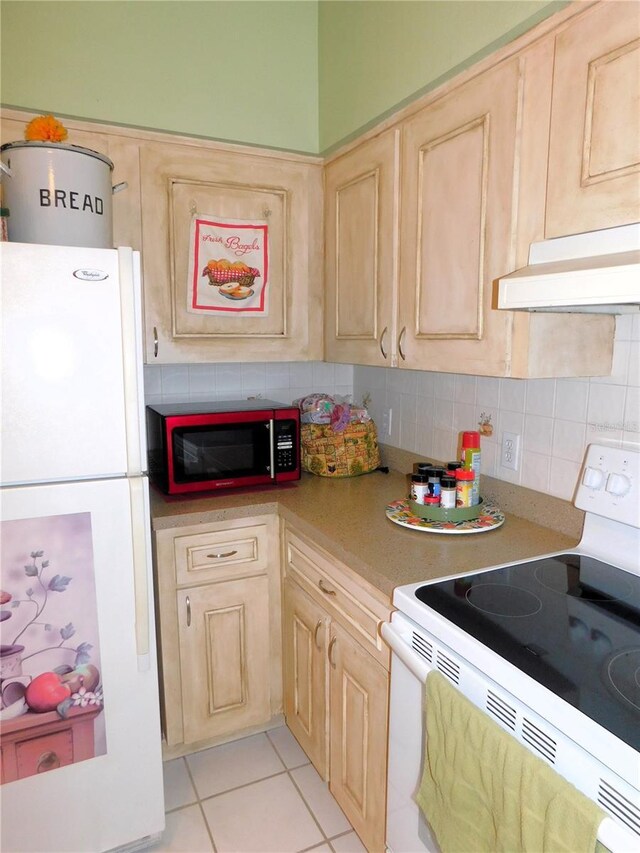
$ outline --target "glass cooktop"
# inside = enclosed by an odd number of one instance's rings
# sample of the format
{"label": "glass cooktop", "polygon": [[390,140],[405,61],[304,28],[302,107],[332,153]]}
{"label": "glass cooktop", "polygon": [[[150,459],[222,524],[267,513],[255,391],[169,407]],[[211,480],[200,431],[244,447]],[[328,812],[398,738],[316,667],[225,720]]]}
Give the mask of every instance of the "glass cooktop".
{"label": "glass cooktop", "polygon": [[420,586],[415,593],[418,599],[538,682],[562,698],[634,748],[640,751],[640,577],[590,557],[574,554],[564,554]]}

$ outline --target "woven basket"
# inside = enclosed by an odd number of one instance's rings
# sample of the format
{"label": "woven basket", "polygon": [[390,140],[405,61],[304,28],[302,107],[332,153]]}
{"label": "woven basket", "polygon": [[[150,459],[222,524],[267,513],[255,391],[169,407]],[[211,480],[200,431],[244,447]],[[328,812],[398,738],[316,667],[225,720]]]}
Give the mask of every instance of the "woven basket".
{"label": "woven basket", "polygon": [[353,477],[372,471],[380,465],[380,458],[375,425],[373,421],[349,424],[343,432],[335,433],[330,425],[301,424],[302,466],[303,470],[320,476],[331,477]]}

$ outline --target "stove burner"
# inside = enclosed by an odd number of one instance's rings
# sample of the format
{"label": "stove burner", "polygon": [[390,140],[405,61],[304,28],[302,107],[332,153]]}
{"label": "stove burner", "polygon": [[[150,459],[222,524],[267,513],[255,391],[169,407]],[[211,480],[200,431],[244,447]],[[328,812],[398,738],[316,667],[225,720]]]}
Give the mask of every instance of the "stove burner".
{"label": "stove burner", "polygon": [[639,711],[640,709],[640,647],[636,648],[630,648],[619,652],[610,658],[606,666],[607,675],[616,694]]}
{"label": "stove burner", "polygon": [[474,585],[466,591],[465,597],[470,604],[477,609],[493,615],[507,617],[521,617],[530,616],[542,609],[542,602],[536,595],[521,587],[507,586],[503,584],[484,583]]}

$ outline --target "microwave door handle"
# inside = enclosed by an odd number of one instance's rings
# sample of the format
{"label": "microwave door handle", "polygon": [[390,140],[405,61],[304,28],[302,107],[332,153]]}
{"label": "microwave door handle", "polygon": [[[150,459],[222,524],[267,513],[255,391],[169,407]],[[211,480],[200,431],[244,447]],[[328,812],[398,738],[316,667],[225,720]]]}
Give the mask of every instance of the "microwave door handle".
{"label": "microwave door handle", "polygon": [[275,478],[275,438],[274,419],[269,419],[269,433],[270,467],[270,476],[273,481]]}

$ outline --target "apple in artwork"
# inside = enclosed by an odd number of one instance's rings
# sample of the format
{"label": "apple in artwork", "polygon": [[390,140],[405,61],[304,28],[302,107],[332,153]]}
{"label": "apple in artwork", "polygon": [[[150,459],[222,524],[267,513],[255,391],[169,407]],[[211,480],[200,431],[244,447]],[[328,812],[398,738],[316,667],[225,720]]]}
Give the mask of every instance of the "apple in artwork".
{"label": "apple in artwork", "polygon": [[60,675],[54,672],[44,672],[34,678],[27,687],[25,695],[26,702],[31,710],[40,713],[55,710],[59,704],[70,697],[71,691],[69,685],[63,682]]}

